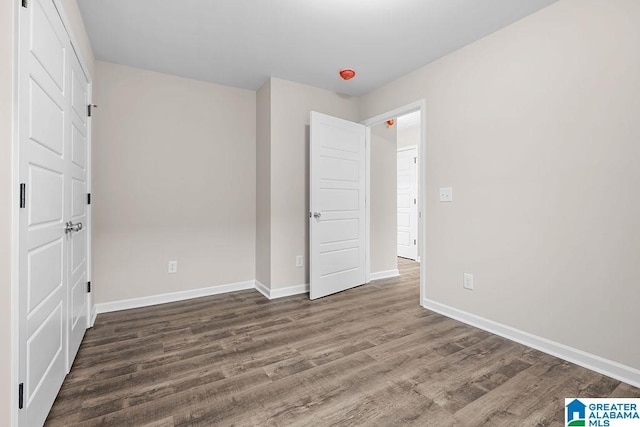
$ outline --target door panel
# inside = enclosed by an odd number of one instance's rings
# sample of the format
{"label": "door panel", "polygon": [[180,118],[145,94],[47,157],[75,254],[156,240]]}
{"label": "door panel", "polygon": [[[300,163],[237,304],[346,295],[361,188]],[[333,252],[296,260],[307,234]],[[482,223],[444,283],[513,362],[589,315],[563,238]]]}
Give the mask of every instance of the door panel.
{"label": "door panel", "polygon": [[[73,123],[73,101],[81,111],[80,103],[89,90],[78,85],[76,102],[71,99],[74,81],[70,70],[81,70],[53,1],[49,0],[31,0],[28,8],[19,9],[19,69],[18,84],[19,116],[18,121],[20,182],[26,185],[26,206],[19,211],[18,241],[19,253],[19,312],[18,316],[19,344],[18,376],[24,387],[24,406],[19,412],[19,426],[34,426],[43,424],[65,377],[75,352],[70,350],[70,331],[72,326],[86,328],[86,295],[85,288],[87,250],[85,232],[79,238],[65,232],[65,221],[82,220],[86,215],[86,207],[77,206],[85,197],[81,193],[86,191],[86,117],[79,117]],[[78,128],[72,132],[72,123]]]}
{"label": "door panel", "polygon": [[85,78],[77,57],[73,55],[70,59],[71,67],[71,108],[69,128],[69,133],[71,141],[71,160],[69,164],[69,172],[71,184],[71,221],[75,224],[83,224],[83,228],[79,231],[70,234],[70,263],[69,294],[68,299],[70,304],[69,341],[69,349],[68,368],[70,369],[79,348],[87,326],[87,266],[87,179],[86,166],[88,161],[87,156],[87,107],[88,103],[87,92],[88,83]]}
{"label": "door panel", "polygon": [[310,216],[310,298],[314,299],[364,284],[365,277],[365,129],[362,125],[318,113],[312,111],[311,118],[310,200],[311,211],[317,213],[319,217]]}
{"label": "door panel", "polygon": [[416,260],[418,255],[417,246],[418,226],[417,203],[417,148],[404,148],[398,150],[397,161],[397,248],[398,256],[411,259]]}

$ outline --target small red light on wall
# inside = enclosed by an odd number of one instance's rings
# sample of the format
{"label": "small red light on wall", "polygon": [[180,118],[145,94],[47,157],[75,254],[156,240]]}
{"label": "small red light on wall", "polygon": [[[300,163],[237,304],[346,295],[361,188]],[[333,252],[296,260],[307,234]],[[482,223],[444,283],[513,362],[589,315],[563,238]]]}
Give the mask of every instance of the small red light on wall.
{"label": "small red light on wall", "polygon": [[339,71],[339,74],[343,80],[349,80],[355,77],[356,73],[353,69],[347,68],[346,68]]}
{"label": "small red light on wall", "polygon": [[392,127],[394,125],[395,121],[394,119],[390,119],[386,121],[386,124],[388,128]]}

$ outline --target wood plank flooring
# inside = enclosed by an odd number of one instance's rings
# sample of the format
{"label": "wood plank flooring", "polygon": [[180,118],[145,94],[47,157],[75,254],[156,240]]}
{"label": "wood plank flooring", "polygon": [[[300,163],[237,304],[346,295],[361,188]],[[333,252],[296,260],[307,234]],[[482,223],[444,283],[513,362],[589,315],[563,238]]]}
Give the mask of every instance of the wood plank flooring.
{"label": "wood plank flooring", "polygon": [[304,295],[269,301],[253,290],[101,315],[88,332],[78,355],[47,420],[46,426],[156,426],[267,425],[271,426],[352,425],[491,426],[562,426],[564,397],[640,397],[640,390],[628,385],[424,309],[419,306],[418,264],[400,259],[401,278],[382,280],[312,302]]}

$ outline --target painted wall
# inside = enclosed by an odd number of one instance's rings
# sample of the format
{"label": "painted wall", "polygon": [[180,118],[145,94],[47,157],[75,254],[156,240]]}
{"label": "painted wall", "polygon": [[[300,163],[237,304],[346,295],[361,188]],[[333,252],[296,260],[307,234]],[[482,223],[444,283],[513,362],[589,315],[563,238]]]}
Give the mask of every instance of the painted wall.
{"label": "painted wall", "polygon": [[[363,119],[422,98],[426,100],[427,132],[426,199],[427,253],[427,298],[635,368],[640,368],[640,345],[637,339],[640,293],[637,276],[640,253],[640,201],[637,184],[640,180],[640,48],[640,2],[633,0],[564,0],[381,88],[360,99]],[[438,187],[453,186],[454,203],[438,203]],[[475,274],[475,291],[462,289],[462,272]]]}
{"label": "painted wall", "polygon": [[[308,192],[309,180],[308,172],[309,152],[309,120],[311,110],[349,120],[358,120],[358,105],[357,98],[348,97],[319,88],[275,78],[271,78],[271,85],[271,266],[271,287],[276,288],[300,285],[309,283],[308,260],[308,249],[309,233],[308,226],[309,196]],[[304,255],[305,264],[303,268],[296,268],[294,258],[298,255]]]}
{"label": "painted wall", "polygon": [[370,267],[371,273],[386,272],[397,269],[397,171],[397,126],[387,127],[385,122],[371,127],[371,142],[370,156],[371,162],[370,185]]}
{"label": "painted wall", "polygon": [[71,27],[72,36],[72,40],[77,50],[77,53],[87,66],[91,75],[93,75],[95,59],[92,49],[77,2],[77,0],[60,0],[64,9],[68,22]]}
{"label": "painted wall", "polygon": [[4,200],[0,205],[0,284],[0,342],[5,343],[0,348],[0,425],[10,425],[12,411],[16,402],[17,382],[12,376],[12,364],[18,362],[12,359],[13,328],[12,321],[13,312],[12,297],[12,214],[15,205],[16,195],[12,175],[12,167],[14,92],[14,45],[15,41],[14,12],[14,6],[17,2],[0,2],[0,200]]}
{"label": "painted wall", "polygon": [[398,148],[401,148],[409,146],[418,146],[420,141],[420,125],[415,125],[398,131]]}
{"label": "painted wall", "polygon": [[269,78],[257,92],[256,97],[256,256],[256,280],[269,288],[271,283],[271,152],[271,81]]}
{"label": "painted wall", "polygon": [[[94,282],[96,303],[100,303],[252,280],[255,276],[256,202],[256,92],[232,88],[96,61],[94,98],[99,107],[94,123],[93,173],[94,233]],[[168,260],[178,260],[178,274],[167,274]]]}

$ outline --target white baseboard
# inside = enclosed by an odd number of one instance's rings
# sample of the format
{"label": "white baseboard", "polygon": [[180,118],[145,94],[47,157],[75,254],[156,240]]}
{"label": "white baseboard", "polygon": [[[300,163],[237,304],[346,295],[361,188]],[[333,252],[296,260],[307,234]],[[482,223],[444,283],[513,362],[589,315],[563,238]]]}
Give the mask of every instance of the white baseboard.
{"label": "white baseboard", "polygon": [[255,280],[254,287],[255,289],[268,299],[271,299],[270,294],[270,289],[257,280]]}
{"label": "white baseboard", "polygon": [[149,306],[166,303],[186,300],[200,297],[209,296],[236,291],[251,289],[255,289],[255,280],[240,282],[191,290],[163,294],[105,303],[96,304],[95,309],[97,314]]}
{"label": "white baseboard", "polygon": [[260,282],[256,280],[255,283],[255,289],[265,296],[267,298],[271,300],[284,297],[307,293],[309,292],[309,284],[305,284],[286,287],[282,288],[270,289]]}
{"label": "white baseboard", "polygon": [[392,270],[383,271],[372,273],[370,273],[369,277],[370,281],[384,279],[389,278],[398,277],[400,274],[398,269],[394,269]]}
{"label": "white baseboard", "polygon": [[431,300],[425,299],[423,303],[423,307],[443,315],[484,330],[543,352],[629,384],[640,388],[640,370],[565,345],[514,328]]}
{"label": "white baseboard", "polygon": [[96,306],[94,305],[91,310],[90,325],[90,327],[93,327],[95,325],[95,321],[98,313],[97,310]]}
{"label": "white baseboard", "polygon": [[309,292],[309,284],[303,284],[281,288],[272,289],[270,293],[270,299],[274,299],[302,294]]}

